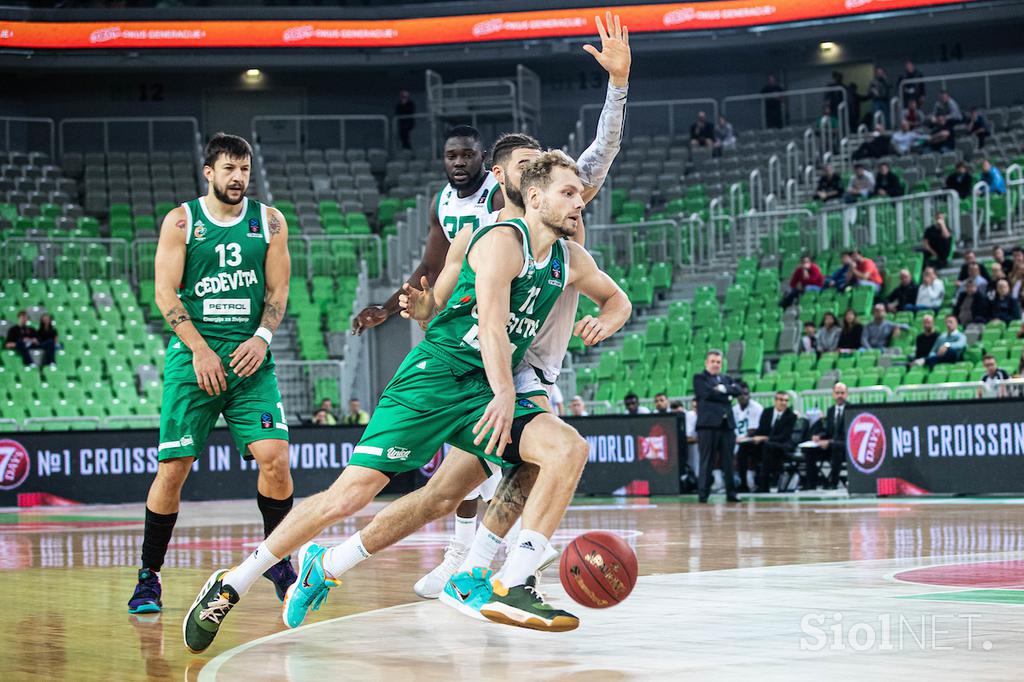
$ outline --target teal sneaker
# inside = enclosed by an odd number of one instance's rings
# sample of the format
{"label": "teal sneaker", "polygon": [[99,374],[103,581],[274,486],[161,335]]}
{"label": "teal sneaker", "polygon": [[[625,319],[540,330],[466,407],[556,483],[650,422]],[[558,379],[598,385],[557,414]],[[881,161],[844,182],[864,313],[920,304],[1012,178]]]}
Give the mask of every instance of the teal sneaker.
{"label": "teal sneaker", "polygon": [[318,610],[327,599],[328,589],[340,585],[340,581],[327,576],[323,566],[323,555],[327,549],[311,542],[301,548],[298,557],[299,569],[298,578],[288,589],[283,603],[282,616],[284,624],[290,628],[297,628],[302,624],[309,610]]}
{"label": "teal sneaker", "polygon": [[480,614],[480,609],[491,597],[492,590],[490,578],[494,574],[490,569],[477,567],[468,572],[463,572],[453,575],[445,584],[443,592],[439,596],[440,602],[472,618],[479,620],[487,620]]}
{"label": "teal sneaker", "polygon": [[563,632],[576,629],[579,625],[579,619],[573,614],[553,607],[545,602],[543,595],[536,589],[536,579],[531,574],[524,584],[506,588],[499,579],[492,582],[492,596],[480,609],[480,613],[487,619],[498,623],[548,632]]}
{"label": "teal sneaker", "polygon": [[231,586],[222,584],[223,578],[229,569],[219,569],[212,574],[199,593],[183,622],[183,637],[186,648],[192,653],[197,654],[207,649],[217,634],[227,614],[239,600],[239,596]]}

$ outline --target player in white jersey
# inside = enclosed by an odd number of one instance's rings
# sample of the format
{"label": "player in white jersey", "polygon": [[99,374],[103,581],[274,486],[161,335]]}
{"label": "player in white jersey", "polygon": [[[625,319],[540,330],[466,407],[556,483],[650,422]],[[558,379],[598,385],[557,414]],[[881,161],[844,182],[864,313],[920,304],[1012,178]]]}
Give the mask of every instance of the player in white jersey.
{"label": "player in white jersey", "polygon": [[[467,547],[458,535],[449,546],[443,562],[419,581],[413,589],[423,598],[438,596],[453,573],[480,565],[484,557],[489,564],[504,536],[513,539],[518,528],[511,528],[511,522],[516,520],[536,472],[530,467],[520,467],[514,475],[506,477],[505,495],[494,489],[500,482],[500,472],[494,475],[459,507],[456,518],[457,535],[462,525],[462,538],[475,526],[477,493],[486,500],[496,496],[503,499],[501,505],[490,505],[483,524],[476,532],[471,546]],[[628,33],[614,25],[609,14],[609,37],[598,20],[603,51],[589,50],[609,73],[610,81],[595,141],[581,156],[578,163],[586,190],[583,198],[589,202],[602,186],[620,145],[631,55],[628,46]],[[576,322],[578,292],[571,288],[562,294],[514,374],[517,394],[529,396],[540,406],[550,410],[548,388],[557,380]],[[525,210],[519,189],[520,169],[540,153],[540,144],[528,136],[513,134],[501,137],[493,146],[492,171],[499,182],[505,199],[499,218],[505,219],[519,215]],[[451,245],[446,264],[459,264],[469,242],[468,235],[461,235]],[[583,245],[584,229],[579,229],[574,239]],[[450,292],[437,292],[436,299],[446,300]],[[558,554],[552,551],[545,558],[548,564]],[[570,263],[563,266],[567,274]],[[501,533],[492,533],[489,527]]]}

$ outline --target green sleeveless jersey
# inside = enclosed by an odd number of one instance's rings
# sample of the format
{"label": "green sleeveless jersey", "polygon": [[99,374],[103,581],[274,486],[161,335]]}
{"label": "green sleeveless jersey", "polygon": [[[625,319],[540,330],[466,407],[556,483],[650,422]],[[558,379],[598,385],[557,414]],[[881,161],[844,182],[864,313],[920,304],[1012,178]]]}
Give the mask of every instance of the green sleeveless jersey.
{"label": "green sleeveless jersey", "polygon": [[446,307],[431,323],[422,344],[426,350],[454,360],[470,369],[483,369],[478,336],[478,313],[475,287],[476,275],[468,263],[469,252],[480,238],[499,225],[512,226],[522,232],[524,267],[511,285],[510,315],[507,330],[513,349],[512,366],[518,365],[565,287],[568,275],[564,244],[559,239],[553,244],[546,262],[540,263],[534,260],[530,246],[529,229],[523,220],[517,218],[479,228],[474,234],[467,251],[457,283]]}
{"label": "green sleeveless jersey", "polygon": [[243,199],[241,216],[233,223],[223,223],[214,219],[205,208],[205,197],[182,203],[187,213],[186,252],[183,278],[180,286],[179,297],[197,329],[204,338],[240,342],[252,336],[258,327],[263,313],[265,290],[265,260],[270,238],[267,222],[267,206],[247,198]]}

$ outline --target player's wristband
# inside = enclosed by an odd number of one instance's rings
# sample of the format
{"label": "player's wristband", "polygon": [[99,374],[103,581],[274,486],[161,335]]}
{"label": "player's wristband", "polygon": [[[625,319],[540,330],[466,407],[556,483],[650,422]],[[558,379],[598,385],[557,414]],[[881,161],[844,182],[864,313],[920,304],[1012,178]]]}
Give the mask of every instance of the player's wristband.
{"label": "player's wristband", "polygon": [[263,340],[267,343],[268,347],[271,343],[273,337],[273,333],[265,327],[260,326],[256,331],[253,336],[259,338]]}

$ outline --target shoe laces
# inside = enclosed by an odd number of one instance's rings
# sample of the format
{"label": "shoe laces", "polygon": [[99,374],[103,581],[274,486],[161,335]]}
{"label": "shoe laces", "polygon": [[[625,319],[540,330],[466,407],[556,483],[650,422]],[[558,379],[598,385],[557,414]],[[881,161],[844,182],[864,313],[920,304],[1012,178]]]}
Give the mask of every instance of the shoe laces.
{"label": "shoe laces", "polygon": [[159,595],[160,584],[158,580],[154,575],[150,574],[150,576],[139,581],[136,586],[133,599],[157,599]]}
{"label": "shoe laces", "polygon": [[200,612],[200,620],[209,620],[219,625],[223,618],[233,605],[229,600],[225,593],[220,593],[217,598],[207,603],[207,607]]}
{"label": "shoe laces", "polygon": [[537,588],[535,584],[526,583],[523,588],[533,595],[536,599],[538,603],[543,604],[547,604],[544,594]]}
{"label": "shoe laces", "polygon": [[461,564],[468,553],[468,548],[461,544],[451,540],[446,548],[443,561],[440,567],[448,571],[454,572]]}
{"label": "shoe laces", "polygon": [[329,594],[328,586],[325,583],[317,592],[311,602],[311,609],[315,611],[319,610],[322,604],[326,602]]}

